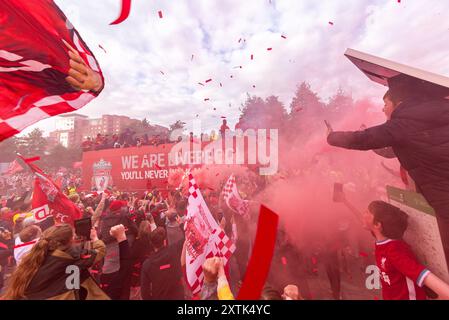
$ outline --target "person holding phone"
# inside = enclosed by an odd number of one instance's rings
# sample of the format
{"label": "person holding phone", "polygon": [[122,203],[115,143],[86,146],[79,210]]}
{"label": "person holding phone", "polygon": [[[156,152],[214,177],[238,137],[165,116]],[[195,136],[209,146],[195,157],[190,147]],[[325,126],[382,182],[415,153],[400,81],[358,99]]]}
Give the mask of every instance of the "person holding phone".
{"label": "person holding phone", "polygon": [[[74,244],[74,233],[72,228],[68,223],[47,228],[27,255],[23,257],[21,262],[10,278],[4,299],[11,300],[27,299],[34,300],[43,300],[47,299],[58,300],[96,300],[109,298],[99,287],[91,276],[88,269],[103,258],[105,254],[105,245],[97,236],[95,229],[90,232],[91,250],[83,250]],[[73,276],[76,272],[66,270],[79,270],[79,289],[70,287],[66,284],[72,282],[67,278]]]}
{"label": "person holding phone", "polygon": [[327,141],[330,145],[347,149],[362,150],[370,150],[391,147],[403,168],[407,171],[416,184],[417,191],[423,195],[436,212],[441,237],[447,262],[449,259],[449,143],[449,101],[438,93],[423,87],[422,83],[416,79],[411,79],[398,77],[389,81],[389,89],[384,97],[385,105],[384,111],[387,116],[387,122],[361,131],[343,132],[328,130]]}

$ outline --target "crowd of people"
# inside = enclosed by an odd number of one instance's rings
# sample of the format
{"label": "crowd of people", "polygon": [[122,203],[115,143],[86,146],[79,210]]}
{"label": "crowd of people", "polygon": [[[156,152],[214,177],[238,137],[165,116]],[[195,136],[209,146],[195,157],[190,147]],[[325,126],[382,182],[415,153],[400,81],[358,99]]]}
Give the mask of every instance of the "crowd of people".
{"label": "crowd of people", "polygon": [[[162,144],[171,143],[170,138],[167,134],[163,134],[149,135],[147,132],[142,135],[136,135],[136,132],[129,128],[126,128],[122,133],[110,135],[98,133],[96,137],[88,137],[82,142],[81,147],[84,152],[118,148],[138,147],[145,146],[158,146]],[[201,133],[200,137],[195,137],[191,131],[189,134],[189,140],[212,141],[217,140],[219,137],[213,129],[210,135]],[[230,129],[227,124],[227,120],[224,119],[219,130],[220,137],[224,136],[226,130]],[[179,136],[177,141],[180,141],[183,137]]]}
{"label": "crowd of people", "polygon": [[[408,214],[385,201],[384,188],[390,178],[402,181],[408,188],[422,193],[436,212],[443,245],[447,252],[448,233],[444,226],[447,216],[445,159],[445,124],[435,127],[424,121],[419,128],[422,134],[416,138],[417,121],[408,119],[410,110],[414,111],[417,103],[425,104],[432,111],[429,116],[444,119],[447,101],[443,100],[432,103],[414,96],[407,96],[402,87],[394,87],[384,97],[387,122],[382,125],[353,132],[335,132],[328,124],[328,144],[351,149],[371,150],[387,158],[398,156],[402,172],[396,174],[384,164],[380,174],[372,172],[372,168],[345,156],[322,152],[271,177],[262,178],[256,174],[237,177],[243,199],[269,203],[278,195],[291,189],[298,193],[298,208],[314,212],[308,218],[318,217],[320,211],[326,211],[325,220],[315,220],[319,225],[292,226],[285,212],[278,231],[274,254],[268,279],[261,294],[260,299],[310,299],[320,295],[319,289],[303,286],[305,279],[325,275],[333,299],[344,299],[343,277],[362,276],[369,265],[377,265],[383,300],[449,299],[449,285],[419,261],[413,250],[403,239],[408,226]],[[143,193],[122,192],[113,186],[103,192],[79,190],[82,184],[80,172],[61,171],[49,173],[67,196],[80,210],[92,227],[88,235],[79,235],[71,225],[56,222],[54,216],[38,223],[30,216],[32,175],[23,172],[2,180],[0,190],[3,194],[0,213],[0,285],[3,299],[111,299],[115,300],[154,299],[235,299],[243,282],[256,231],[258,209],[252,206],[248,220],[235,213],[226,205],[221,194],[225,181],[201,191],[216,222],[236,245],[236,250],[226,265],[222,257],[213,257],[204,261],[202,270],[204,277],[201,292],[193,296],[185,277],[186,249],[185,228],[189,191],[181,187],[148,190]],[[361,195],[367,209],[363,215],[351,206],[343,193],[341,201],[358,216],[352,220],[333,218],[330,214],[338,204],[327,205],[330,199],[323,198],[313,207],[301,207],[319,192],[323,192],[322,181],[343,181],[353,193]],[[80,269],[80,288],[67,287],[67,269],[72,265]],[[122,147],[134,145],[133,131],[129,130],[110,141]],[[111,143],[100,136],[90,148],[97,150]],[[212,183],[212,172],[196,171],[207,182]],[[370,234],[375,237],[375,245],[370,250],[365,241]],[[291,229],[302,233],[300,241],[293,239]],[[223,135],[228,128],[224,120],[220,131]],[[366,202],[367,196],[381,200]],[[428,166],[428,159],[433,159],[435,166]],[[369,232],[361,236],[362,227]],[[354,265],[361,268],[354,273]]]}
{"label": "crowd of people", "polygon": [[[159,190],[152,190],[141,195],[119,192],[114,188],[102,193],[71,193],[71,183],[65,189],[66,194],[78,205],[83,214],[83,218],[90,218],[93,228],[89,239],[82,239],[75,235],[72,227],[66,224],[34,223],[23,214],[31,209],[29,203],[22,201],[22,207],[11,210],[8,206],[13,206],[9,203],[5,204],[1,210],[1,251],[2,281],[8,273],[4,293],[6,299],[126,299],[217,299],[221,289],[217,289],[217,283],[223,283],[223,261],[215,259],[207,260],[204,266],[205,284],[200,296],[193,297],[183,277],[184,223],[187,211],[187,197],[177,190],[166,192],[165,198]],[[247,263],[249,246],[246,237],[239,236],[242,243],[231,261],[229,290],[228,295],[236,296],[240,282]],[[239,224],[242,236],[248,228],[244,221],[219,210],[216,205],[218,196],[211,193],[207,197],[218,223],[235,240],[235,225]],[[66,289],[64,278],[66,267],[70,265],[78,266],[81,270],[81,289],[76,292]],[[267,286],[265,294],[271,299],[296,299],[300,298],[297,286],[289,284],[284,293]]]}
{"label": "crowd of people", "polygon": [[104,135],[99,133],[95,138],[87,137],[85,141],[82,142],[81,147],[84,152],[88,151],[103,150],[105,149],[122,148],[146,146],[157,146],[161,144],[168,143],[168,136],[159,134],[150,136],[146,133],[140,136],[137,136],[136,133],[129,128],[128,128],[120,134]]}
{"label": "crowd of people", "polygon": [[[78,236],[71,225],[55,223],[53,217],[39,223],[29,218],[30,202],[23,198],[11,198],[2,204],[0,220],[0,254],[2,295],[4,299],[111,299],[115,300],[190,299],[233,299],[237,296],[244,277],[254,238],[258,210],[252,210],[250,220],[245,220],[228,209],[219,193],[209,190],[204,191],[205,200],[217,222],[230,238],[235,241],[237,249],[226,267],[219,257],[207,259],[203,265],[204,281],[200,295],[192,295],[184,276],[185,260],[185,240],[184,225],[187,213],[188,195],[183,189],[161,190],[149,190],[141,194],[122,192],[112,187],[102,193],[79,191],[80,180],[72,173],[60,188],[80,208],[84,219],[89,218],[93,227],[88,237]],[[342,277],[355,272],[350,263],[360,266],[359,275],[364,274],[366,266],[382,259],[378,249],[385,244],[383,251],[392,261],[385,267],[390,275],[394,268],[394,287],[385,289],[383,299],[408,299],[407,277],[415,282],[416,297],[422,299],[427,296],[422,286],[428,286],[441,298],[449,298],[446,285],[418,262],[410,248],[401,240],[407,226],[406,214],[382,200],[370,204],[367,213],[362,217],[365,228],[375,235],[377,241],[375,250],[371,251],[362,245],[351,243],[348,226],[337,225],[331,233],[317,233],[317,237],[327,235],[300,248],[295,244],[282,225],[279,230],[271,270],[260,299],[284,299],[289,300],[312,299],[323,293],[313,292],[319,288],[303,288],[304,279],[322,276],[328,279],[331,294],[330,298],[343,299]],[[250,198],[263,191],[265,186],[259,178],[253,181],[239,180],[245,197]],[[77,266],[80,270],[80,289],[74,290],[67,287],[66,282],[68,266]],[[270,184],[283,178],[280,174],[264,184]],[[304,174],[298,171],[290,174],[300,176]],[[370,253],[360,255],[363,250]]]}

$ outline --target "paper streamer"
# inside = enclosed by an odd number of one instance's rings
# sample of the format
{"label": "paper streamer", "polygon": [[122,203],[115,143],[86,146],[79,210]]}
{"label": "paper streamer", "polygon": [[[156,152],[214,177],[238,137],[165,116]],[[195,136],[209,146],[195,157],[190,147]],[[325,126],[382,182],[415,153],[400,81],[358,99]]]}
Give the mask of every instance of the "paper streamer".
{"label": "paper streamer", "polygon": [[246,272],[243,283],[238,296],[237,300],[257,300],[259,299],[269,272],[274,251],[278,224],[279,220],[279,216],[265,206],[261,205],[257,231],[253,251]]}
{"label": "paper streamer", "polygon": [[128,17],[130,13],[131,7],[131,0],[122,0],[121,12],[118,18],[109,25],[114,25],[119,24],[126,20]]}

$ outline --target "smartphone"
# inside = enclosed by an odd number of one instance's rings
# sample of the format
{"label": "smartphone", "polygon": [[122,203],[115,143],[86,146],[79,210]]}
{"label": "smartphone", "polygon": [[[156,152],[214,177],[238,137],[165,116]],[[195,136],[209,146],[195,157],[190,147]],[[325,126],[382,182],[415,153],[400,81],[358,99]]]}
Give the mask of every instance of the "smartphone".
{"label": "smartphone", "polygon": [[85,218],[83,219],[76,220],[74,221],[75,231],[76,235],[84,239],[90,239],[90,233],[92,228],[91,219],[92,218]]}
{"label": "smartphone", "polygon": [[343,184],[339,183],[334,183],[333,200],[335,202],[343,202],[344,199]]}

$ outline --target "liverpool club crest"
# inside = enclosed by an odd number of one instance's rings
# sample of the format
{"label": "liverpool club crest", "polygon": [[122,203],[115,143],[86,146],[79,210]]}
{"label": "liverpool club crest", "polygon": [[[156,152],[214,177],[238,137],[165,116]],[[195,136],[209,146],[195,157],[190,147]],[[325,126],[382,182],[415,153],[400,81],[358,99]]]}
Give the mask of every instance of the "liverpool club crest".
{"label": "liverpool club crest", "polygon": [[93,167],[92,188],[96,188],[96,191],[101,192],[105,191],[108,187],[108,186],[112,186],[113,183],[111,174],[112,166],[111,162],[106,161],[102,158],[99,162],[95,163],[94,163]]}

